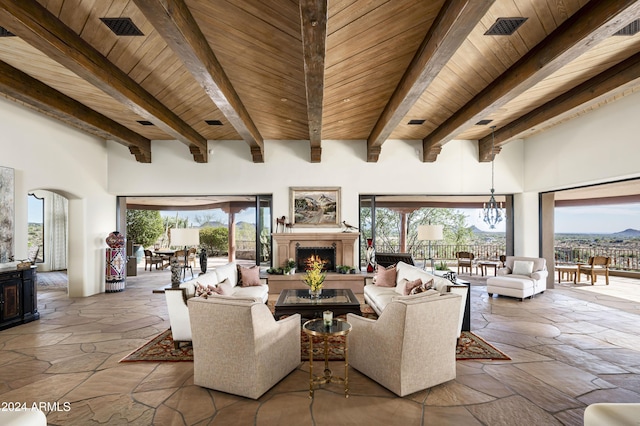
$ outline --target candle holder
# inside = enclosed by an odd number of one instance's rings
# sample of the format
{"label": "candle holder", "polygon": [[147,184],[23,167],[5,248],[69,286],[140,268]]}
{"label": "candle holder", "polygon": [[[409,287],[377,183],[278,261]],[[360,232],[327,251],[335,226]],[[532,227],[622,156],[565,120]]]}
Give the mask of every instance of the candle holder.
{"label": "candle holder", "polygon": [[329,327],[332,325],[333,317],[333,312],[331,311],[324,311],[323,314],[323,322],[325,327]]}

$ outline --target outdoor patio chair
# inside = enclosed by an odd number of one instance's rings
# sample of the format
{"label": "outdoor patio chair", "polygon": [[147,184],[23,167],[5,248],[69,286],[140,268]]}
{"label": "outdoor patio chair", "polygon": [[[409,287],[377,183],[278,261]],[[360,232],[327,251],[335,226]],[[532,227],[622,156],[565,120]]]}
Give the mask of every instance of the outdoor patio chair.
{"label": "outdoor patio chair", "polygon": [[145,272],[146,270],[147,265],[149,265],[149,271],[151,271],[153,265],[155,265],[157,270],[159,269],[158,265],[162,266],[163,261],[161,256],[156,256],[149,250],[144,250],[145,260]]}
{"label": "outdoor patio chair", "polygon": [[473,275],[472,269],[475,256],[472,252],[461,251],[456,253],[457,265],[457,273],[460,274],[462,269],[463,274],[466,269],[470,270],[468,274]]}
{"label": "outdoor patio chair", "polygon": [[593,256],[589,258],[588,264],[584,265],[579,265],[578,271],[578,275],[577,280],[580,281],[581,274],[586,274],[590,279],[592,285],[594,285],[597,279],[597,275],[605,275],[606,285],[609,285],[609,269],[611,258],[602,256]]}
{"label": "outdoor patio chair", "polygon": [[[189,269],[191,273],[193,279],[193,269],[191,265],[190,259],[187,257],[185,264],[185,253],[189,254],[183,250],[177,250],[174,255],[174,256],[178,263],[178,266],[181,270],[181,276],[186,279],[186,270]],[[195,257],[194,259],[194,265],[195,263]]]}

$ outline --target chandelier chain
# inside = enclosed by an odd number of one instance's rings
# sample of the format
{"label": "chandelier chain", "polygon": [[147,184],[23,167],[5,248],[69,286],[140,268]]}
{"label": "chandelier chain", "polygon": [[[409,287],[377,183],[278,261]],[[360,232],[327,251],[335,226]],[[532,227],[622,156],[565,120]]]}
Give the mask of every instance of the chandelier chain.
{"label": "chandelier chain", "polygon": [[502,209],[502,203],[498,204],[495,199],[494,194],[495,190],[494,185],[494,178],[495,166],[494,162],[495,158],[495,126],[491,126],[492,131],[491,168],[491,195],[488,203],[485,203],[483,207],[483,221],[489,225],[491,229],[495,229],[495,225],[501,222],[503,218]]}

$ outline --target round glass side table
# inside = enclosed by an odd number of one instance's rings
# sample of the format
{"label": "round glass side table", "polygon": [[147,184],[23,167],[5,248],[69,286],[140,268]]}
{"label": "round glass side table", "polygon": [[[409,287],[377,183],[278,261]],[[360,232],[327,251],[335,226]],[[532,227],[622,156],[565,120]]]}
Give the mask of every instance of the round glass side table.
{"label": "round glass side table", "polygon": [[[303,331],[309,335],[309,360],[310,382],[310,390],[309,397],[313,399],[314,393],[314,386],[329,383],[344,383],[345,398],[348,398],[348,344],[347,335],[352,327],[348,322],[342,319],[333,318],[330,326],[325,326],[322,318],[307,321],[303,325]],[[345,335],[344,348],[344,356],[345,360],[344,369],[344,377],[334,376],[328,364],[329,348],[328,341],[329,337],[341,336]],[[313,373],[313,359],[314,355],[313,346],[313,336],[323,337],[324,369],[322,376],[315,376]]]}

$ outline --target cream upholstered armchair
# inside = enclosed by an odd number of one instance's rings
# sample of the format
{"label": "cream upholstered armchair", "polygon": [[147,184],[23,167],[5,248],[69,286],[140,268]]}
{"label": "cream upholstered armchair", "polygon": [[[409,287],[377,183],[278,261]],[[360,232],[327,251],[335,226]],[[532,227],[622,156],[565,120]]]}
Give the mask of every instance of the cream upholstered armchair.
{"label": "cream upholstered armchair", "polygon": [[458,320],[462,298],[459,294],[448,293],[443,295],[425,292],[418,295],[406,296],[399,296],[389,303],[376,321],[351,314],[347,314],[347,321],[351,323],[352,329],[348,336],[349,348],[349,362],[351,366],[401,397],[439,384],[454,379],[456,375],[456,346],[458,335]]}
{"label": "cream upholstered armchair", "polygon": [[300,315],[296,314],[276,322],[268,307],[264,303],[249,299],[219,296],[206,299],[199,297],[189,298],[188,303],[193,336],[194,370],[194,384],[204,387],[250,398],[257,399],[291,372],[298,367],[301,361],[300,350]]}
{"label": "cream upholstered armchair", "polygon": [[506,256],[505,267],[497,270],[497,276],[488,278],[486,283],[487,287],[487,292],[491,298],[494,294],[520,298],[523,302],[526,297],[533,297],[535,294],[542,293],[546,290],[546,282],[548,274],[546,266],[546,259],[542,258],[511,256]]}
{"label": "cream upholstered armchair", "polygon": [[174,342],[174,346],[177,350],[181,342],[191,342],[192,338],[192,335],[187,304],[187,290],[184,288],[167,288],[164,292],[167,303],[167,306],[171,329]]}

